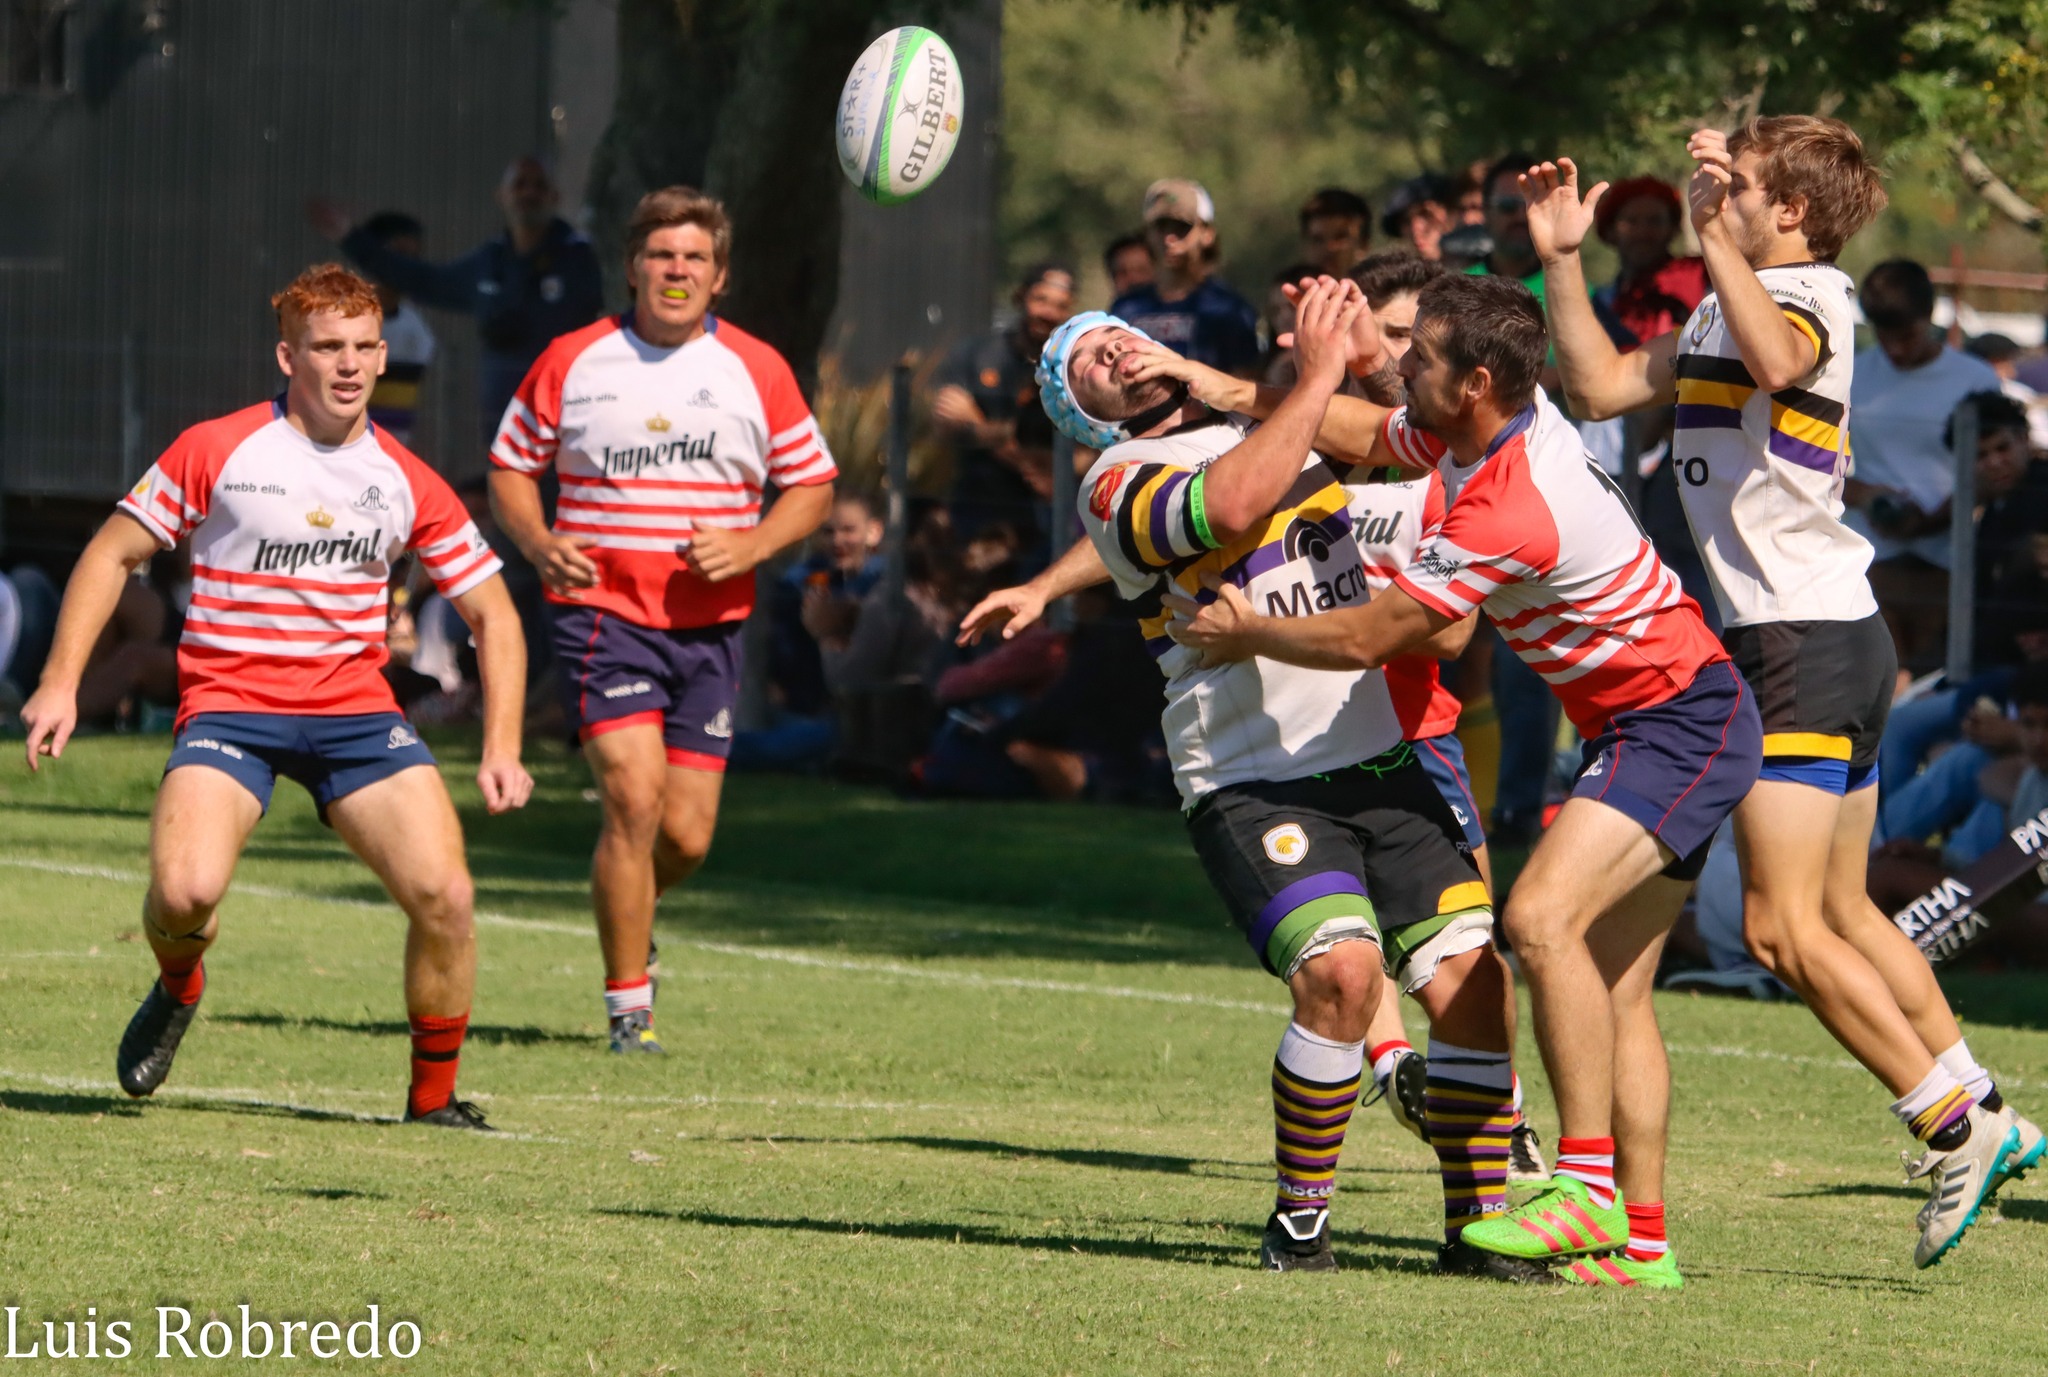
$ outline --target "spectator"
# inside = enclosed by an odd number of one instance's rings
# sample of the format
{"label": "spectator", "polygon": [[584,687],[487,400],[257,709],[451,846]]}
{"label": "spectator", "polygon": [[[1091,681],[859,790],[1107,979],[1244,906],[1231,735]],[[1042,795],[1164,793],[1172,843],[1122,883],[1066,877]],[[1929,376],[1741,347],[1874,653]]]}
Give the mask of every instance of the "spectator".
{"label": "spectator", "polygon": [[1876,554],[1870,570],[1871,586],[1894,638],[1903,675],[1926,673],[1940,662],[1945,634],[1949,543],[1944,506],[1954,484],[1953,461],[1941,437],[1950,414],[1969,393],[1998,389],[1999,379],[1989,365],[1947,346],[1933,328],[1934,287],[1924,267],[1910,260],[1890,260],[1869,270],[1859,298],[1877,342],[1856,358],[1849,416],[1854,467],[1845,489],[1847,524],[1871,540]]}
{"label": "spectator", "polygon": [[1431,261],[1441,260],[1441,237],[1452,225],[1451,209],[1456,200],[1451,184],[1439,173],[1425,172],[1399,185],[1391,195],[1381,221],[1381,228],[1388,237],[1403,244],[1419,257]]}
{"label": "spectator", "polygon": [[1601,240],[1615,249],[1620,265],[1615,281],[1593,293],[1596,303],[1605,307],[1641,344],[1681,328],[1710,289],[1703,258],[1674,256],[1671,245],[1681,225],[1682,203],[1677,189],[1655,177],[1643,176],[1617,182],[1597,205],[1596,230]]}
{"label": "spectator", "polygon": [[488,445],[506,407],[531,365],[551,340],[595,320],[603,311],[603,286],[597,257],[588,239],[555,214],[559,194],[543,161],[531,155],[515,159],[506,169],[496,195],[508,229],[450,264],[434,264],[376,241],[362,224],[351,228],[347,213],[332,201],[317,197],[307,208],[315,230],[333,241],[369,276],[426,306],[470,313],[476,318],[482,349],[480,431]]}
{"label": "spectator", "polygon": [[[387,349],[386,370],[375,382],[369,411],[371,422],[407,446],[411,446],[424,376],[437,350],[437,340],[421,313],[396,288],[379,283],[376,290],[383,315],[383,336]],[[402,211],[378,211],[363,222],[360,233],[383,251],[418,259],[423,251],[423,225],[414,217]]]}
{"label": "spectator", "polygon": [[1258,314],[1251,305],[1214,275],[1219,254],[1212,199],[1199,184],[1178,178],[1154,182],[1144,197],[1143,212],[1157,272],[1154,282],[1117,298],[1111,312],[1184,356],[1238,376],[1256,376],[1261,360],[1257,334]]}
{"label": "spectator", "polygon": [[1476,275],[1491,274],[1516,278],[1542,301],[1544,290],[1543,272],[1528,231],[1526,202],[1517,179],[1536,161],[1533,155],[1517,152],[1501,157],[1487,168],[1480,183],[1484,193],[1484,225],[1492,244],[1491,252],[1480,262],[1465,270]]}
{"label": "spectator", "polygon": [[1474,161],[1466,166],[1453,183],[1453,229],[1486,224],[1486,189],[1490,164],[1480,161]]}
{"label": "spectator", "polygon": [[39,567],[23,564],[0,576],[0,708],[8,725],[13,725],[16,713],[37,685],[53,641],[61,598],[54,584]]}
{"label": "spectator", "polygon": [[1988,333],[1972,338],[1965,346],[1965,351],[1989,364],[1999,376],[2001,391],[2024,408],[2029,420],[2029,442],[2034,449],[2048,450],[2048,399],[2037,389],[2020,380],[2019,373],[2023,351],[2008,335]]}
{"label": "spectator", "polygon": [[1112,300],[1120,299],[1144,287],[1150,286],[1154,279],[1154,266],[1147,236],[1143,229],[1126,233],[1111,241],[1104,251],[1103,260],[1110,284]]}
{"label": "spectator", "polygon": [[1371,207],[1364,197],[1343,188],[1325,188],[1314,193],[1302,204],[1298,216],[1303,259],[1312,266],[1315,275],[1343,276],[1368,255],[1371,235]]}
{"label": "spectator", "polygon": [[969,538],[985,523],[1004,520],[1021,532],[1044,532],[1052,485],[1049,450],[1019,444],[1019,417],[1039,406],[1033,371],[1040,348],[1053,330],[1074,311],[1074,279],[1070,268],[1048,261],[1029,267],[1012,296],[1020,312],[1015,323],[962,343],[936,373],[932,418],[954,444],[955,458],[951,506],[955,530]]}
{"label": "spectator", "polygon": [[818,717],[828,709],[828,695],[817,638],[820,628],[838,634],[851,628],[860,600],[881,580],[886,565],[881,551],[885,527],[873,498],[855,491],[841,491],[825,526],[811,539],[812,552],[782,573],[770,598],[771,633],[769,679],[780,709],[804,717]]}

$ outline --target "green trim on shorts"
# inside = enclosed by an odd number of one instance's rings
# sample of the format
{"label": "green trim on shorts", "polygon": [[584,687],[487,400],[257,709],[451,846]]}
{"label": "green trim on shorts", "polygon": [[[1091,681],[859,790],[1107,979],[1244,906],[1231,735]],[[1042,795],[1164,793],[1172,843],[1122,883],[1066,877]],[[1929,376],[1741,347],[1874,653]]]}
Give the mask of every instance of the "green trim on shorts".
{"label": "green trim on shorts", "polygon": [[1187,500],[1189,517],[1197,538],[1210,549],[1220,548],[1223,543],[1215,537],[1206,517],[1204,481],[1207,471],[1198,471],[1188,485]]}
{"label": "green trim on shorts", "polygon": [[1397,972],[1424,946],[1458,920],[1470,914],[1491,914],[1490,907],[1481,905],[1439,914],[1395,930],[1385,936],[1384,952],[1388,969]]}
{"label": "green trim on shorts", "polygon": [[1334,919],[1361,918],[1377,933],[1379,928],[1372,902],[1363,895],[1347,894],[1328,895],[1310,900],[1292,911],[1277,924],[1267,941],[1265,954],[1272,971],[1284,975],[1323,924]]}

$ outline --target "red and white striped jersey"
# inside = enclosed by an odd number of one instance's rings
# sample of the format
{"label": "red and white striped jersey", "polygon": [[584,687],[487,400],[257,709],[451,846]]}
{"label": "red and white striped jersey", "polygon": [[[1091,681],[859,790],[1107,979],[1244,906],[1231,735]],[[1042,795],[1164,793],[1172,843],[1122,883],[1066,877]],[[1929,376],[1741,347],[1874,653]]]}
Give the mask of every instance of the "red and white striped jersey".
{"label": "red and white striped jersey", "polygon": [[414,549],[439,591],[452,599],[478,586],[502,567],[446,481],[374,425],[349,444],[327,448],[288,424],[281,402],[273,400],[195,426],[179,436],[118,505],[168,548],[191,536],[193,591],[179,647],[180,722],[202,712],[255,712],[329,716],[394,711],[397,707],[384,676],[388,590],[394,561]]}
{"label": "red and white striped jersey", "polygon": [[[1354,536],[1362,555],[1365,575],[1371,594],[1382,592],[1409,563],[1419,543],[1435,533],[1445,517],[1442,481],[1433,473],[1419,479],[1395,469],[1354,469],[1345,482]],[[1432,655],[1420,654],[1400,656],[1383,666],[1386,683],[1406,740],[1420,740],[1454,731],[1461,712],[1461,702],[1442,684],[1439,663]]]}
{"label": "red and white striped jersey", "polygon": [[535,363],[508,407],[490,454],[494,465],[532,475],[554,464],[562,487],[554,530],[596,540],[597,587],[555,601],[595,606],[650,628],[689,628],[745,618],[754,604],[753,576],[713,584],[698,577],[683,560],[698,527],[749,529],[758,525],[764,484],[771,480],[780,488],[830,482],[837,468],[787,364],[772,347],[714,316],[706,318],[706,333],[682,347],[660,348],[639,338],[622,315],[557,338]]}
{"label": "red and white striped jersey", "polygon": [[1660,704],[1686,688],[1702,666],[1728,659],[1676,577],[1660,560],[1616,487],[1587,454],[1577,431],[1540,392],[1532,405],[1513,419],[1476,463],[1460,467],[1436,438],[1407,424],[1405,408],[1388,417],[1385,437],[1396,454],[1435,456],[1447,503],[1443,524],[1420,547],[1394,584],[1441,615],[1460,618],[1482,607],[1508,644],[1550,685],[1573,724],[1586,737],[1596,736],[1616,713]]}

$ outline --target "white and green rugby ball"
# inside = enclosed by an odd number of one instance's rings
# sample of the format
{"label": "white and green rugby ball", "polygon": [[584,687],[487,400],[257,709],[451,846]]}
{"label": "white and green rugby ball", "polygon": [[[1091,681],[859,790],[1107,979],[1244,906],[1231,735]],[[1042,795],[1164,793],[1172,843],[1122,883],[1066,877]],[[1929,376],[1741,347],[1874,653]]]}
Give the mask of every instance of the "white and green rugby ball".
{"label": "white and green rugby ball", "polygon": [[964,94],[957,58],[943,39],[927,29],[907,25],[882,34],[863,51],[843,86],[837,121],[837,149],[842,168],[864,197],[883,205],[905,202],[935,182],[952,155],[961,131]]}

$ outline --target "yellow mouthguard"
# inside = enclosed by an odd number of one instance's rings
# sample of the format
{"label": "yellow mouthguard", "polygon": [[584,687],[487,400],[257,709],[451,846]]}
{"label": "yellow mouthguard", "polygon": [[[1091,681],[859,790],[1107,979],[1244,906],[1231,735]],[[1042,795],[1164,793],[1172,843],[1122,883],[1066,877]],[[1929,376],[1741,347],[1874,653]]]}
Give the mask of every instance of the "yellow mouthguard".
{"label": "yellow mouthguard", "polygon": [[662,291],[662,296],[668,299],[686,301],[690,299],[690,294],[686,289],[676,288],[669,288]]}

